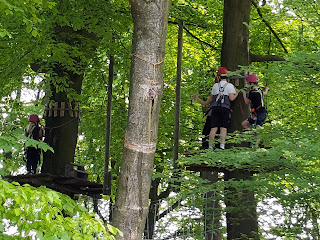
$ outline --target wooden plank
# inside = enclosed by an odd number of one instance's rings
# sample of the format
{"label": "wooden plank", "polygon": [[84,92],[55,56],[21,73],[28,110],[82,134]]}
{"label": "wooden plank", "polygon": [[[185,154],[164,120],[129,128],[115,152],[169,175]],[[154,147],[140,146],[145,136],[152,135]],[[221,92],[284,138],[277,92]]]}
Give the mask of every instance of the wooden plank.
{"label": "wooden plank", "polygon": [[79,106],[80,105],[76,104],[74,112],[74,117],[77,118],[79,117]]}
{"label": "wooden plank", "polygon": [[204,171],[210,171],[210,172],[222,170],[216,167],[209,166],[206,164],[192,164],[187,166],[186,165],[186,169],[191,171],[195,171],[199,172]]}
{"label": "wooden plank", "polygon": [[49,174],[35,174],[33,175],[26,175],[8,176],[4,177],[10,181],[14,181],[18,182],[22,185],[27,184],[31,185],[35,187],[44,186],[67,195],[82,194],[90,196],[96,198],[101,198],[102,190],[102,184],[100,184],[77,178],[67,177]]}
{"label": "wooden plank", "polygon": [[83,165],[71,162],[69,164],[73,166],[81,167],[85,167]]}
{"label": "wooden plank", "polygon": [[53,115],[52,111],[51,104],[49,104],[48,113],[48,117],[52,117],[52,113]]}
{"label": "wooden plank", "polygon": [[72,105],[70,102],[68,103],[69,117],[74,117]]}
{"label": "wooden plank", "polygon": [[239,83],[239,78],[238,78],[236,79],[235,80],[235,85],[237,88],[240,84]]}
{"label": "wooden plank", "polygon": [[54,117],[57,117],[58,115],[58,102],[55,102],[54,107]]}
{"label": "wooden plank", "polygon": [[65,102],[61,102],[60,111],[60,117],[64,117],[65,113]]}
{"label": "wooden plank", "polygon": [[43,116],[44,118],[47,117],[48,113],[49,104],[47,103],[45,106],[45,108]]}

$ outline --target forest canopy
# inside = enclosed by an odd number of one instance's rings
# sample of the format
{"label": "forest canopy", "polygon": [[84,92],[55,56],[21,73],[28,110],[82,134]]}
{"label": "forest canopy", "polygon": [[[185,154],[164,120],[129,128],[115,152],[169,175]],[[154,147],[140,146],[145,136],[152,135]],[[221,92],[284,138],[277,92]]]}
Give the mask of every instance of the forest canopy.
{"label": "forest canopy", "polygon": [[[133,55],[132,50],[141,50],[139,43],[147,28],[137,34],[137,16],[136,1],[32,0],[0,0],[0,129],[0,237],[25,240],[29,235],[42,239],[114,239],[114,235],[121,236],[118,230],[110,225],[114,220],[111,213],[117,199],[116,193],[119,188],[121,164],[126,161],[124,143],[127,136],[133,91],[143,83],[134,84],[133,67],[140,61],[142,79],[150,79],[153,91],[160,84],[158,96],[145,105],[146,112],[160,110],[148,124],[140,127],[149,131],[148,140],[156,145],[152,159],[152,177],[146,198],[149,209],[145,223],[141,223],[145,239],[205,239],[206,233],[229,240],[232,234],[226,220],[230,213],[254,208],[259,229],[254,239],[319,239],[319,210],[320,125],[320,73],[319,2],[314,0],[248,1],[250,20],[242,24],[249,36],[240,36],[248,39],[248,65],[237,64],[231,75],[243,76],[254,72],[259,78],[259,85],[270,88],[269,94],[263,98],[268,113],[267,120],[263,127],[249,131],[236,130],[227,134],[227,150],[206,151],[201,149],[202,130],[205,122],[205,107],[192,100],[191,95],[196,94],[202,99],[207,99],[210,94],[216,73],[224,59],[224,45],[226,28],[224,20],[229,1],[173,0],[167,20],[164,13],[161,19],[167,26],[165,48],[145,49],[147,60],[139,55]],[[38,188],[9,181],[5,176],[26,174],[25,146],[37,146],[43,151],[38,171],[61,174],[61,167],[68,161],[83,165],[90,181],[103,183],[107,175],[109,192],[97,200],[80,194],[73,198],[42,186]],[[177,96],[178,31],[181,20],[183,34],[178,159],[174,159],[174,150]],[[42,142],[31,141],[23,135],[30,114],[39,114],[48,141]],[[79,108],[79,118],[57,118],[45,116],[45,111],[62,102],[70,102],[74,111]],[[238,201],[246,191],[253,194],[251,205]],[[210,171],[195,171],[188,168],[195,165],[210,166]],[[244,174],[241,179],[225,179],[228,172]],[[208,222],[208,209],[212,210],[219,221]],[[139,95],[149,97],[151,91],[147,89]],[[109,115],[111,134],[106,136]],[[209,178],[212,172],[217,173],[215,181]],[[244,93],[244,86],[238,85],[236,89]],[[112,100],[112,107],[108,113],[108,105]],[[147,21],[139,27],[149,26]],[[240,55],[235,55],[233,59],[240,59]],[[113,74],[110,83],[110,68]],[[168,3],[160,0],[151,2]],[[72,150],[67,152],[58,147]],[[160,24],[153,28],[158,30]]]}

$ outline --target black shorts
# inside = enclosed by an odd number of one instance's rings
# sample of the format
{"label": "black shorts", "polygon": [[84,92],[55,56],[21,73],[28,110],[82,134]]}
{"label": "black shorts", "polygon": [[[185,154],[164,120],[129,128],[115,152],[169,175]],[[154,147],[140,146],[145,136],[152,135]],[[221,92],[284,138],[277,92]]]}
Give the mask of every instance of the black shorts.
{"label": "black shorts", "polygon": [[228,128],[230,116],[230,109],[222,107],[214,107],[212,108],[211,121],[211,126],[212,128],[219,127]]}

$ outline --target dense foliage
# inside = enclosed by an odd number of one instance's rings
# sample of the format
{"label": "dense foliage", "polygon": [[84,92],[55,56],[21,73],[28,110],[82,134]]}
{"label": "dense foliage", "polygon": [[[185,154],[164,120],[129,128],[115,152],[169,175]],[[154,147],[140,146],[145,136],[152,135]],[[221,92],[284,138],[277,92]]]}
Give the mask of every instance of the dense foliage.
{"label": "dense foliage", "polygon": [[[179,206],[184,212],[186,207],[203,209],[203,194],[216,189],[216,199],[225,200],[221,190],[231,188],[244,187],[255,192],[259,208],[261,233],[265,239],[319,239],[319,180],[320,146],[319,121],[320,117],[319,34],[319,19],[320,7],[318,1],[261,1],[259,8],[263,19],[252,6],[250,25],[250,51],[254,54],[272,54],[284,57],[286,61],[252,63],[248,69],[259,76],[262,85],[268,86],[271,90],[264,100],[268,110],[268,119],[263,128],[257,130],[261,145],[255,144],[258,138],[249,133],[235,133],[229,136],[228,143],[236,144],[243,141],[252,142],[251,148],[237,147],[225,151],[207,152],[199,151],[201,134],[204,121],[202,106],[191,101],[190,95],[196,93],[204,99],[208,97],[213,81],[214,73],[219,67],[222,38],[222,27],[223,1],[217,0],[208,1],[198,0],[193,2],[178,0],[173,2],[169,20],[165,66],[165,82],[153,181],[158,181],[158,195],[175,189],[175,193],[164,199],[168,205],[180,202]],[[80,100],[82,112],[75,161],[85,165],[91,179],[101,181],[103,176],[106,107],[108,87],[107,83],[108,61],[110,54],[115,56],[115,76],[113,88],[112,129],[110,156],[113,185],[111,200],[114,196],[122,151],[122,143],[127,114],[129,87],[130,54],[132,26],[128,1],[30,1],[1,1],[0,32],[0,104],[1,108],[0,123],[0,173],[2,177],[24,171],[23,146],[26,140],[21,134],[27,123],[26,118],[31,113],[43,114],[43,99],[36,97],[49,89],[44,80],[47,73],[35,73],[29,66],[40,58],[45,60],[47,56],[55,56],[54,60],[74,70],[72,58],[76,56],[83,60],[85,78],[81,96],[73,96]],[[112,239],[101,220],[93,215],[91,206],[86,210],[81,204],[61,194],[42,187],[38,189],[32,187],[9,183],[2,179],[0,183],[0,233],[7,238],[10,225],[15,228],[15,236],[37,235],[40,239],[69,239],[77,234],[87,234],[85,239],[98,238]],[[180,132],[180,141],[179,180],[170,178],[174,175],[173,162],[173,144],[177,38],[177,22],[180,18],[184,20],[184,36]],[[212,185],[207,185],[197,172],[186,171],[184,167],[192,163],[206,163],[218,168],[255,170],[253,178],[247,181],[220,181]],[[82,30],[95,35],[90,41],[78,39],[72,48],[58,41],[54,30],[56,26],[69,27],[76,31]],[[189,231],[194,233],[195,239],[200,239],[201,218],[186,217],[182,220],[178,217],[172,217],[171,221],[177,223],[176,236],[187,222],[192,222]],[[23,102],[23,95],[26,89],[33,89],[36,93],[31,102]],[[167,223],[159,221],[158,234],[170,232],[160,228]],[[152,200],[160,204],[160,212],[170,209],[162,206],[160,197]],[[278,40],[262,20],[267,21],[278,36]],[[187,152],[198,153],[190,158],[185,157]],[[63,89],[68,88],[67,84],[62,82]],[[111,234],[117,232],[110,227]],[[273,211],[269,211],[273,206],[277,206]],[[55,231],[63,227],[64,231]],[[226,209],[220,208],[222,214]]]}
{"label": "dense foliage", "polygon": [[94,213],[89,213],[86,208],[74,201],[67,196],[48,189],[44,187],[35,188],[27,185],[21,187],[17,182],[9,183],[0,179],[0,184],[1,188],[0,192],[1,210],[0,236],[4,239],[23,239],[28,236],[35,236],[39,239],[106,239],[108,240],[115,239],[111,234],[117,234],[117,230],[109,225],[105,228],[103,221],[95,217]]}

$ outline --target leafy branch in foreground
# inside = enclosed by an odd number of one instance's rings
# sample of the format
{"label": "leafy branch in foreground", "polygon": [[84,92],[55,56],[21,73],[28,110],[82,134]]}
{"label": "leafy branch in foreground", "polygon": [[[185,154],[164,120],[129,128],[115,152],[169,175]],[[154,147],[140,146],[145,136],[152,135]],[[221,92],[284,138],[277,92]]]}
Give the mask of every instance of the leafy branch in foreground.
{"label": "leafy branch in foreground", "polygon": [[8,230],[10,226],[16,228],[15,236],[17,237],[25,235],[30,236],[35,235],[40,239],[102,239],[111,240],[116,238],[112,235],[123,234],[115,228],[109,225],[105,226],[102,220],[97,218],[94,213],[89,213],[86,208],[80,205],[69,197],[65,195],[48,189],[44,187],[35,188],[28,185],[21,186],[17,183],[10,183],[0,179],[0,237],[9,236]]}

